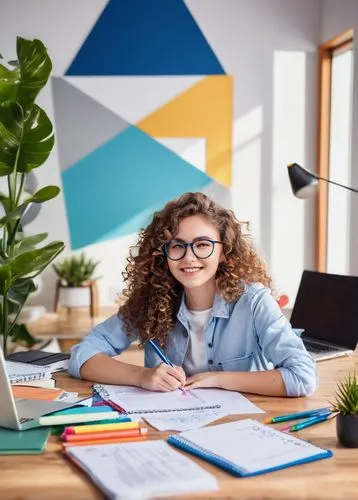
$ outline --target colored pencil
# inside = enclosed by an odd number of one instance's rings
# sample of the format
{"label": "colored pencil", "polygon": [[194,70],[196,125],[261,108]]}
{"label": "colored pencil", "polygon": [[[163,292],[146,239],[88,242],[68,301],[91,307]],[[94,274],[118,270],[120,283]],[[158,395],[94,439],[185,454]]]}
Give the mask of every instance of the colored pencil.
{"label": "colored pencil", "polygon": [[330,407],[326,407],[324,408],[323,408],[308,410],[300,412],[272,417],[267,419],[262,422],[265,424],[278,423],[287,421],[297,419],[316,416],[319,414],[328,412],[327,413],[332,411]]}
{"label": "colored pencil", "polygon": [[304,429],[307,427],[314,425],[327,420],[335,416],[335,414],[329,413],[326,414],[324,414],[310,418],[306,419],[306,420],[291,426],[288,426],[281,429],[281,431],[285,431],[294,432]]}

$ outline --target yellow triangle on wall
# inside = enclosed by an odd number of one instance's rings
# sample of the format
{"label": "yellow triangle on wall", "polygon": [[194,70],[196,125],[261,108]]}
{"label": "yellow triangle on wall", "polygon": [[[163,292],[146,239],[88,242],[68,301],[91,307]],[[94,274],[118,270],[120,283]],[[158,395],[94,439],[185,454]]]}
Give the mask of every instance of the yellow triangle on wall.
{"label": "yellow triangle on wall", "polygon": [[228,187],[231,185],[232,153],[232,94],[233,80],[232,76],[220,75],[216,76],[208,76],[137,123],[137,127],[154,138],[167,137],[197,137],[206,139],[206,173],[217,181]]}

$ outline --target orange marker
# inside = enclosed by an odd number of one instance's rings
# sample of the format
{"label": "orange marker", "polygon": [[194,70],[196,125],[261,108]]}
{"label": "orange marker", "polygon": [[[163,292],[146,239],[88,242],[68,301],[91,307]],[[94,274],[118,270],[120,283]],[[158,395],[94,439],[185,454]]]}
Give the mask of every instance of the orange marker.
{"label": "orange marker", "polygon": [[93,432],[77,434],[65,434],[62,436],[64,441],[69,442],[94,441],[101,441],[111,439],[119,439],[140,436],[147,434],[147,428],[136,428],[138,429],[117,430],[111,431],[97,432]]}
{"label": "orange marker", "polygon": [[142,435],[144,436],[140,436],[129,438],[102,440],[80,441],[82,442],[63,442],[62,444],[63,448],[66,448],[74,446],[96,445],[109,444],[117,443],[118,444],[126,442],[129,442],[142,441],[146,439],[146,435]]}

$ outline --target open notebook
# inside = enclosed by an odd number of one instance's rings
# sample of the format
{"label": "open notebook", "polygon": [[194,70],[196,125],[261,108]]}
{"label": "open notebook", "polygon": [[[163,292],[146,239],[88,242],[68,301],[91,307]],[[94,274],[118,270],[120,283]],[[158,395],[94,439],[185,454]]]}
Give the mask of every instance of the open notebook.
{"label": "open notebook", "polygon": [[252,419],[246,419],[238,421],[184,432],[167,438],[169,443],[218,466],[237,476],[247,477],[325,458],[331,457],[333,452],[318,447],[303,440],[272,428]]}

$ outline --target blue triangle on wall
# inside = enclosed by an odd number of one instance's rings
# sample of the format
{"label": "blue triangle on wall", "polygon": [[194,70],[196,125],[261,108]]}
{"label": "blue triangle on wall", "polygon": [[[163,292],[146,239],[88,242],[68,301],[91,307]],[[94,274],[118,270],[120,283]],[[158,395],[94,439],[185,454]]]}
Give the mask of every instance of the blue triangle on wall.
{"label": "blue triangle on wall", "polygon": [[91,244],[133,233],[146,226],[154,211],[160,209],[168,201],[187,191],[200,191],[213,181],[209,176],[190,164],[134,126],[131,126],[66,170],[62,173],[63,187],[71,239],[72,249],[79,249]]}
{"label": "blue triangle on wall", "polygon": [[183,0],[110,0],[72,62],[67,71],[67,76],[94,76],[115,75],[119,76],[150,75],[212,75],[225,74],[224,70],[191,14]]}

